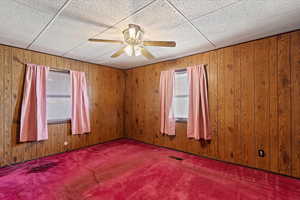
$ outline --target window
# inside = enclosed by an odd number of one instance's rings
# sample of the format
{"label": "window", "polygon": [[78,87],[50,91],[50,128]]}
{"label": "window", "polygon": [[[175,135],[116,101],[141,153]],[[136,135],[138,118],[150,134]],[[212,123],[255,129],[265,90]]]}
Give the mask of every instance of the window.
{"label": "window", "polygon": [[188,97],[189,99],[188,90],[188,80],[187,73],[186,71],[182,71],[180,72],[176,72],[175,75],[175,80],[173,105],[176,121],[187,121],[188,115]]}
{"label": "window", "polygon": [[48,123],[61,123],[70,120],[71,116],[71,91],[70,74],[68,73],[63,72],[49,71],[47,82],[47,119]]}

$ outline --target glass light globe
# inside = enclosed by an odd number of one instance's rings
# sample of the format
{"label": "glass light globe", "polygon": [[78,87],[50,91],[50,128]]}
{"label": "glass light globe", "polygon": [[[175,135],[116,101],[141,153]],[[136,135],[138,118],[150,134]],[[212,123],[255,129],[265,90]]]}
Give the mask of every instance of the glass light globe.
{"label": "glass light globe", "polygon": [[141,48],[140,46],[132,45],[128,45],[125,49],[125,53],[129,56],[137,56],[141,55]]}

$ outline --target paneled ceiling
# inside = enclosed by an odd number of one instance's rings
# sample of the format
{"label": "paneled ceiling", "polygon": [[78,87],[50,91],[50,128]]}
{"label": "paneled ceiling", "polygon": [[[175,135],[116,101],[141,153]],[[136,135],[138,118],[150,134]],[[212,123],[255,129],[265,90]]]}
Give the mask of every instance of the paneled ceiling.
{"label": "paneled ceiling", "polygon": [[[0,43],[75,59],[125,69],[176,58],[193,54],[272,35],[293,30],[300,28],[300,0],[0,0]],[[114,52],[121,48],[122,44],[96,43],[88,42],[88,38],[111,39],[122,39],[122,30],[130,24],[138,24],[145,30],[145,40],[172,40],[177,42],[176,48],[156,47],[146,47],[156,58],[152,60],[147,60],[142,56],[130,57],[125,54],[117,58],[110,57]]]}

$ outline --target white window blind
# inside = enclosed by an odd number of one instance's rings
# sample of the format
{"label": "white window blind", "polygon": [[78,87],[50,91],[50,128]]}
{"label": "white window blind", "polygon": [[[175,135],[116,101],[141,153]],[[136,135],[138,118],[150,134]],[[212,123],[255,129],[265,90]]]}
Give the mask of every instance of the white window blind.
{"label": "white window blind", "polygon": [[50,71],[48,75],[47,84],[47,117],[48,123],[57,123],[65,121],[70,120],[71,116],[71,91],[70,74],[61,72]]}
{"label": "white window blind", "polygon": [[175,81],[174,92],[173,105],[175,116],[175,118],[179,121],[186,121],[188,117],[188,100],[189,96],[188,91],[188,81],[187,72],[185,71],[181,72],[176,72],[175,75]]}

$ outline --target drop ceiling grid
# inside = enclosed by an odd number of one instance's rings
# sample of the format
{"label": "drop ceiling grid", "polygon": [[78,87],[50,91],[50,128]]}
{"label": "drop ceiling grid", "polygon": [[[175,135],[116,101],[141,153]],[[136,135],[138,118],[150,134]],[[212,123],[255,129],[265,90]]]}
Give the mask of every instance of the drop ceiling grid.
{"label": "drop ceiling grid", "polygon": [[56,13],[59,9],[67,0],[30,0],[11,0],[23,6],[25,6],[29,8],[34,9],[40,12],[50,14]]}
{"label": "drop ceiling grid", "polygon": [[[104,43],[88,42],[88,41],[83,44],[75,48],[74,48],[66,54],[63,55],[66,57],[72,58],[81,57],[85,59],[91,60],[91,62],[95,62],[94,60],[103,56],[105,56],[110,53],[114,51],[116,51],[122,47],[123,46],[119,44],[109,43]],[[113,28],[109,29],[107,34],[103,34],[102,38],[117,40],[123,40],[122,35],[122,31],[117,28]]]}
{"label": "drop ceiling grid", "polygon": [[[129,0],[102,0],[100,4],[99,0],[72,0],[71,4],[67,7],[44,34],[34,44],[31,49],[56,55],[61,55],[72,58],[95,63],[104,64],[120,68],[129,68],[153,63],[215,49],[197,32],[198,28],[203,35],[213,42],[218,48],[293,30],[300,28],[300,0],[294,0],[192,0],[143,0],[139,1]],[[1,24],[0,31],[0,43],[25,48],[38,34],[67,0],[0,0],[0,20]],[[130,23],[140,24],[146,31],[145,39],[152,40],[174,40],[178,43],[176,48],[147,47],[157,58],[153,60],[148,60],[143,57],[128,57],[124,55],[112,60],[109,56],[122,45],[111,44],[89,43],[87,39],[94,36],[105,39],[123,39],[121,32]]]}
{"label": "drop ceiling grid", "polygon": [[[77,46],[66,53],[65,52],[64,56],[72,58],[74,58],[80,55],[84,54],[85,59],[90,59],[90,61],[95,63],[102,64],[103,61],[99,62],[94,60],[98,60],[104,56],[105,56],[106,60],[107,58],[111,59],[109,54],[111,54],[115,51],[116,51],[123,46],[122,45],[114,44],[105,44],[88,42],[86,38],[86,42],[82,43],[81,45]],[[123,38],[122,31],[126,28],[127,28],[129,23],[133,23],[133,22],[129,20],[138,15],[142,13],[147,9],[158,1],[161,1],[159,0],[155,0],[150,2],[146,2],[148,3],[144,7],[133,14],[118,22],[114,24],[114,26],[109,28],[98,34],[93,36],[93,38],[100,38],[119,40],[123,40]]]}
{"label": "drop ceiling grid", "polygon": [[[239,1],[241,0],[222,0],[218,1],[204,0],[200,1],[188,0],[184,1],[180,0],[169,0],[181,10],[184,10],[186,15],[192,19],[196,17],[202,16],[207,14],[208,13],[213,12],[217,10],[230,5]],[[126,25],[122,27],[121,27],[119,32],[115,32],[106,31],[106,33],[110,32],[109,33],[109,34],[102,33],[96,36],[98,37],[105,38],[105,37],[113,39],[121,40],[123,39],[122,37],[121,30],[126,28],[128,24],[124,23],[122,23]],[[76,56],[76,52],[74,55],[74,52],[78,51],[77,54],[81,54],[86,49],[88,54],[92,51],[87,50],[89,45],[92,43],[86,43],[81,46],[77,47],[79,48],[74,49],[67,54],[64,55],[72,57]],[[194,10],[195,10],[196,7],[197,12],[192,13],[189,11]],[[101,57],[101,55],[107,55],[107,53],[101,54],[96,56]],[[97,57],[95,56],[91,56],[93,61]],[[89,48],[94,50],[95,45],[90,45],[93,47]],[[100,47],[97,52],[98,52],[103,49],[101,49],[101,45],[99,45]],[[163,34],[158,34],[157,33],[158,37],[162,35]],[[152,26],[152,30],[156,30]],[[204,4],[207,7],[203,8]],[[143,11],[147,9],[146,7]],[[187,8],[187,10],[183,9]],[[115,50],[115,48],[112,49]]]}
{"label": "drop ceiling grid", "polygon": [[[298,28],[300,24],[297,15],[299,1],[292,0],[288,2],[278,1],[275,4],[273,0],[267,0],[263,1],[259,0],[242,0],[227,0],[213,1],[207,0],[197,4],[192,0],[183,1],[177,0],[168,0],[179,10],[198,28],[203,31],[206,36],[217,44],[216,48],[251,40],[282,32],[289,31],[296,27]],[[123,58],[124,55],[116,59],[111,59],[110,55],[118,49],[117,45],[106,45],[97,51],[102,53],[91,54],[90,61],[95,63],[104,64],[121,68],[125,68],[134,67],[176,58],[215,49],[211,47],[199,44],[198,46],[194,45],[180,45],[180,39],[174,39],[178,44],[176,48],[180,50],[176,53],[173,53],[173,49],[167,48],[147,47],[156,57],[156,59],[151,61],[133,57],[129,57]],[[234,28],[247,19],[247,15],[252,17],[263,16],[265,12],[269,13],[285,10],[290,11],[292,6],[297,11],[285,16],[287,19],[290,15],[294,19],[292,23],[288,23],[280,18],[275,21],[287,26],[277,31],[278,24],[270,22],[271,26],[267,26],[263,24],[255,30],[248,30],[248,32],[241,32],[242,38],[236,35],[237,29]],[[143,25],[143,20],[139,21],[137,16],[145,13],[152,5],[121,23],[116,26],[120,30],[124,29],[130,23],[142,24],[142,27],[149,30],[158,30],[158,32],[154,32],[146,33],[146,38],[155,39],[160,37],[160,40],[172,38],[167,34],[172,32],[172,27],[168,27],[162,30],[169,30],[164,32],[159,32],[161,28],[158,23],[152,23],[152,26],[145,23]],[[108,39],[106,38],[120,39],[121,33],[120,32],[118,37],[118,32],[109,30],[98,36],[101,38]],[[233,35],[233,37],[226,39],[221,42],[214,38],[214,34],[206,30],[219,30],[220,38],[221,38],[227,34],[226,30],[229,31],[229,35]],[[164,8],[163,1],[158,1],[153,5],[160,5],[161,8]],[[266,27],[270,29],[260,34],[256,34],[254,33],[267,28]],[[82,52],[91,48],[84,46],[80,47]],[[246,28],[250,25],[254,26],[258,24],[253,22],[249,24],[246,24]],[[168,22],[168,15],[160,18]],[[187,37],[191,44],[196,44],[197,42],[189,40],[192,37]],[[92,45],[97,49],[96,44],[86,43],[87,46]],[[200,9],[204,4],[207,5],[207,9]],[[243,13],[244,11],[245,17],[238,14]],[[219,23],[224,19],[224,25]],[[260,5],[262,7],[254,6],[256,5]],[[203,24],[198,22],[202,20]],[[214,21],[210,24],[207,22]],[[155,14],[160,13],[154,11]],[[133,20],[135,16],[137,20]],[[271,27],[275,30],[270,30]],[[212,19],[209,18],[213,15]],[[156,21],[151,18],[151,20]]]}
{"label": "drop ceiling grid", "polygon": [[14,46],[24,48],[37,36],[40,31],[51,19],[55,14],[59,8],[64,1],[59,0],[51,1],[44,1],[47,8],[42,11],[40,6],[38,5],[29,6],[30,0],[23,1],[19,0],[10,1],[6,0],[0,0],[0,24],[1,22],[0,31],[0,43]]}
{"label": "drop ceiling grid", "polygon": [[228,7],[242,0],[202,0],[198,1],[192,0],[167,0],[171,3],[187,17],[191,21],[217,11],[224,8]]}
{"label": "drop ceiling grid", "polygon": [[[109,62],[104,62],[110,64],[115,63],[119,63],[119,61],[111,60],[109,54],[111,54],[117,50],[114,44],[112,44],[110,49],[108,45],[104,46],[109,48],[105,49],[103,45],[99,45],[98,49],[94,43],[85,43],[85,44],[69,52],[66,56],[73,58],[86,53],[91,57],[86,59],[89,59],[93,62],[99,63],[103,64],[103,59],[105,60],[109,59]],[[188,12],[190,7],[185,5],[190,5],[194,8],[198,5],[197,9],[204,5],[208,5],[207,9],[202,8],[201,12],[191,13],[194,15],[189,15],[189,12],[185,14],[192,19],[200,15],[204,15],[210,12],[212,12],[225,6],[228,6],[235,2],[240,0],[226,0],[218,1],[204,0],[200,2],[200,6],[192,0],[186,1],[176,1],[178,0],[170,2],[173,3],[181,9],[185,11],[183,8],[188,7]],[[176,53],[186,55],[189,48],[193,52],[201,52],[213,49],[209,44],[203,45],[203,41],[197,43],[199,44],[190,46],[191,44],[198,44],[194,41],[189,41],[190,44],[189,46],[180,44],[183,40],[179,41],[181,37],[179,38],[174,38],[179,45],[181,50]],[[135,23],[141,25],[141,22],[133,22],[127,19],[124,23],[117,24],[118,32],[108,30],[103,33],[98,35],[99,38],[109,38],[113,39],[122,40],[121,30],[125,29],[129,23]],[[158,32],[156,34],[152,32],[152,36],[147,35],[147,31],[145,37],[149,39],[158,38],[158,40],[164,40],[162,39],[170,40],[170,36],[163,38],[163,34],[173,30],[168,27],[152,27],[146,26],[151,23],[142,24],[145,30],[158,30],[162,29],[164,32]],[[173,50],[168,48],[147,47],[153,50],[159,50],[159,52],[163,52],[164,56],[155,55],[157,59],[154,61],[157,62],[166,59],[171,56],[173,58],[178,57],[178,55],[174,55]],[[169,6],[163,3],[167,1],[159,1],[154,4],[158,5],[163,8],[167,6],[170,10]],[[152,5],[147,8],[143,9],[142,12],[138,13],[130,18],[138,18],[137,14],[145,13]],[[167,15],[158,17],[168,22],[170,17]],[[184,43],[187,44],[191,37],[186,37]],[[194,32],[190,27],[184,31],[187,32]],[[132,64],[136,63],[134,58],[129,58],[132,60]],[[154,18],[152,21],[161,21]],[[143,64],[154,63],[149,61]],[[184,18],[180,17],[180,20],[184,20]],[[158,12],[151,12],[156,14],[160,12]],[[172,10],[178,15],[174,9]],[[187,1],[187,4],[183,3]],[[151,24],[157,24],[156,22]],[[196,34],[195,37],[199,37]],[[152,54],[156,54],[156,51]],[[142,23],[145,18],[143,18]],[[187,27],[187,24],[184,25]]]}
{"label": "drop ceiling grid", "polygon": [[268,36],[293,30],[300,28],[300,0],[281,0],[283,1],[275,0],[243,0],[217,11],[193,20],[192,23],[196,26],[202,28],[205,35],[209,35],[209,38],[216,44],[218,48],[239,43],[256,39]]}
{"label": "drop ceiling grid", "polygon": [[[116,50],[115,46],[123,47],[120,45],[111,44],[111,48],[107,48],[111,51],[104,50],[105,54],[96,54],[96,57],[91,57],[92,62],[95,62],[99,64],[106,64],[112,66],[119,64],[121,68],[127,67],[134,67],[161,61],[166,59],[171,56],[172,57],[180,55],[187,52],[189,48],[193,50],[198,49],[206,50],[213,48],[206,39],[189,24],[186,19],[164,0],[159,0],[141,11],[130,17],[126,20],[116,25],[114,30],[110,29],[98,36],[98,38],[111,39],[122,39],[122,35],[121,30],[124,30],[131,23],[140,25],[145,30],[145,39],[154,40],[174,40],[177,44],[177,48],[147,47],[156,58],[153,60],[147,60],[141,56],[137,57],[129,57],[125,55],[121,55],[120,57],[112,59],[110,57]],[[90,42],[70,52],[73,55],[78,55],[86,49],[94,49],[95,44]],[[101,52],[101,46],[97,52]],[[91,50],[87,51],[91,53]]]}
{"label": "drop ceiling grid", "polygon": [[87,1],[83,0],[72,0],[70,4],[56,20],[53,24],[33,45],[31,49],[39,51],[47,51],[47,53],[58,55],[63,55],[71,49],[86,41],[90,37],[111,27],[115,22],[120,20],[125,17],[130,16],[132,13],[152,0],[135,1],[133,0],[128,1],[116,0],[113,1],[109,0],[104,0],[100,3],[96,0]]}

